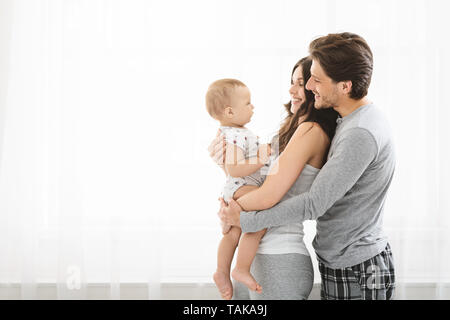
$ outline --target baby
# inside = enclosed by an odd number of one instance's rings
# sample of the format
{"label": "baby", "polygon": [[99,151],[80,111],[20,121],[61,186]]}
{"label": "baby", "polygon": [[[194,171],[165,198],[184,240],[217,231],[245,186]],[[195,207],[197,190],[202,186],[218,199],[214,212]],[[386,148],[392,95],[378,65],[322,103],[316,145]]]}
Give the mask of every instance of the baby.
{"label": "baby", "polygon": [[[206,107],[208,112],[212,117],[220,122],[220,128],[227,144],[224,170],[228,176],[223,191],[223,197],[226,202],[232,198],[236,199],[256,188],[262,184],[264,179],[260,169],[269,161],[270,151],[270,145],[259,145],[258,137],[249,130],[244,127],[251,119],[254,107],[251,103],[249,90],[245,84],[238,80],[232,79],[222,79],[214,82],[209,86],[206,96]],[[223,298],[228,300],[232,298],[233,290],[230,274],[230,269],[234,253],[239,241],[239,246],[236,265],[231,274],[234,279],[243,283],[251,290],[261,293],[262,289],[250,273],[250,268],[261,240],[266,230],[253,233],[247,233],[241,236],[241,228],[222,224],[223,237],[219,245],[217,261],[217,270],[214,274],[213,278]]]}

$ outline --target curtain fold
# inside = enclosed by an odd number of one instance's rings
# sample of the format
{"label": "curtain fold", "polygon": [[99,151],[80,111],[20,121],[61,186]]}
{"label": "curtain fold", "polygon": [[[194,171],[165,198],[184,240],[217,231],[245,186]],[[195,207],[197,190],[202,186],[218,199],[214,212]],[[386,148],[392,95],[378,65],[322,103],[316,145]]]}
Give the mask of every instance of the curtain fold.
{"label": "curtain fold", "polygon": [[[9,73],[10,57],[11,29],[11,20],[13,15],[12,6],[12,1],[2,1],[0,4],[0,44],[2,44],[3,50],[0,50],[0,71],[0,181],[4,179],[1,168],[4,153],[5,129],[7,112],[6,111],[7,98]],[[5,236],[3,240],[1,253],[5,256],[8,256],[12,249],[13,234],[8,230],[11,230],[11,222],[7,217],[8,214],[6,205],[0,201],[0,211],[4,214],[0,214],[0,220],[3,226],[2,230]],[[3,274],[5,275],[3,283],[7,289],[11,290],[12,281],[6,277],[13,265],[12,261],[8,260],[3,263]],[[12,294],[8,293],[5,297],[9,298]]]}

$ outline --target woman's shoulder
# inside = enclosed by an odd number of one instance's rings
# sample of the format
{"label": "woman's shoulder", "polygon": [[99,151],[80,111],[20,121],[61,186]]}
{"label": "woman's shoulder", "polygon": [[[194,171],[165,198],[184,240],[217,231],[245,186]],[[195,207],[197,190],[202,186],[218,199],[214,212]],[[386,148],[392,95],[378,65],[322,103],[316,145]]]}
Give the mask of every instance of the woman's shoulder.
{"label": "woman's shoulder", "polygon": [[[310,156],[310,157],[307,163],[308,164],[315,168],[321,168],[323,165],[324,158],[329,147],[331,142],[327,134],[318,123],[314,122],[304,122],[296,129],[299,130],[299,136],[306,137],[302,146],[305,147]],[[301,142],[299,138],[298,143],[303,143]]]}
{"label": "woman's shoulder", "polygon": [[307,121],[301,123],[296,130],[296,133],[298,133],[302,135],[311,132],[311,134],[316,135],[323,135],[327,136],[326,133],[320,125],[316,122],[311,121]]}
{"label": "woman's shoulder", "polygon": [[307,138],[304,142],[308,141],[308,145],[311,145],[312,149],[320,152],[328,148],[331,142],[328,136],[321,126],[316,122],[310,121],[302,122],[298,127],[293,137],[300,138],[298,139],[303,140],[303,137]]}

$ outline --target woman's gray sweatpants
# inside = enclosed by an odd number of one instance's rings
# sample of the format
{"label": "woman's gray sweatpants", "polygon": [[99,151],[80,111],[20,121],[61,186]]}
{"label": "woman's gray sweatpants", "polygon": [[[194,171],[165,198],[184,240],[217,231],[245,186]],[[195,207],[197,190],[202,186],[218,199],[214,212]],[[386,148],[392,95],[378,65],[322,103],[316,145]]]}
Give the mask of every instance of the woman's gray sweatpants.
{"label": "woman's gray sweatpants", "polygon": [[249,290],[246,286],[239,282],[233,281],[234,292],[232,300],[306,300],[312,290],[314,278],[314,273],[312,263],[310,256],[296,253],[290,253],[288,254],[257,254],[251,266],[251,272],[257,282],[261,285],[263,290],[261,294]]}

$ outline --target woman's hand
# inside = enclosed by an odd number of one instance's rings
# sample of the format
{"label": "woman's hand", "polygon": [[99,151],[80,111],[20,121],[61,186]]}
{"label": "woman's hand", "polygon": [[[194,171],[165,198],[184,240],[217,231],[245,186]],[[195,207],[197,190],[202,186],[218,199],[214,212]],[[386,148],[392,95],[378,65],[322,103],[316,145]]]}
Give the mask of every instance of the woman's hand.
{"label": "woman's hand", "polygon": [[208,148],[208,153],[209,151],[210,156],[216,164],[223,168],[224,167],[224,163],[226,148],[226,144],[225,139],[220,130],[221,129],[219,129],[214,140],[211,142]]}
{"label": "woman's hand", "polygon": [[224,198],[219,198],[220,204],[221,202],[221,207],[219,212],[219,216],[222,222],[229,225],[240,227],[240,212],[244,210],[241,207],[235,200],[231,199],[229,200],[229,204],[227,205],[223,199]]}

